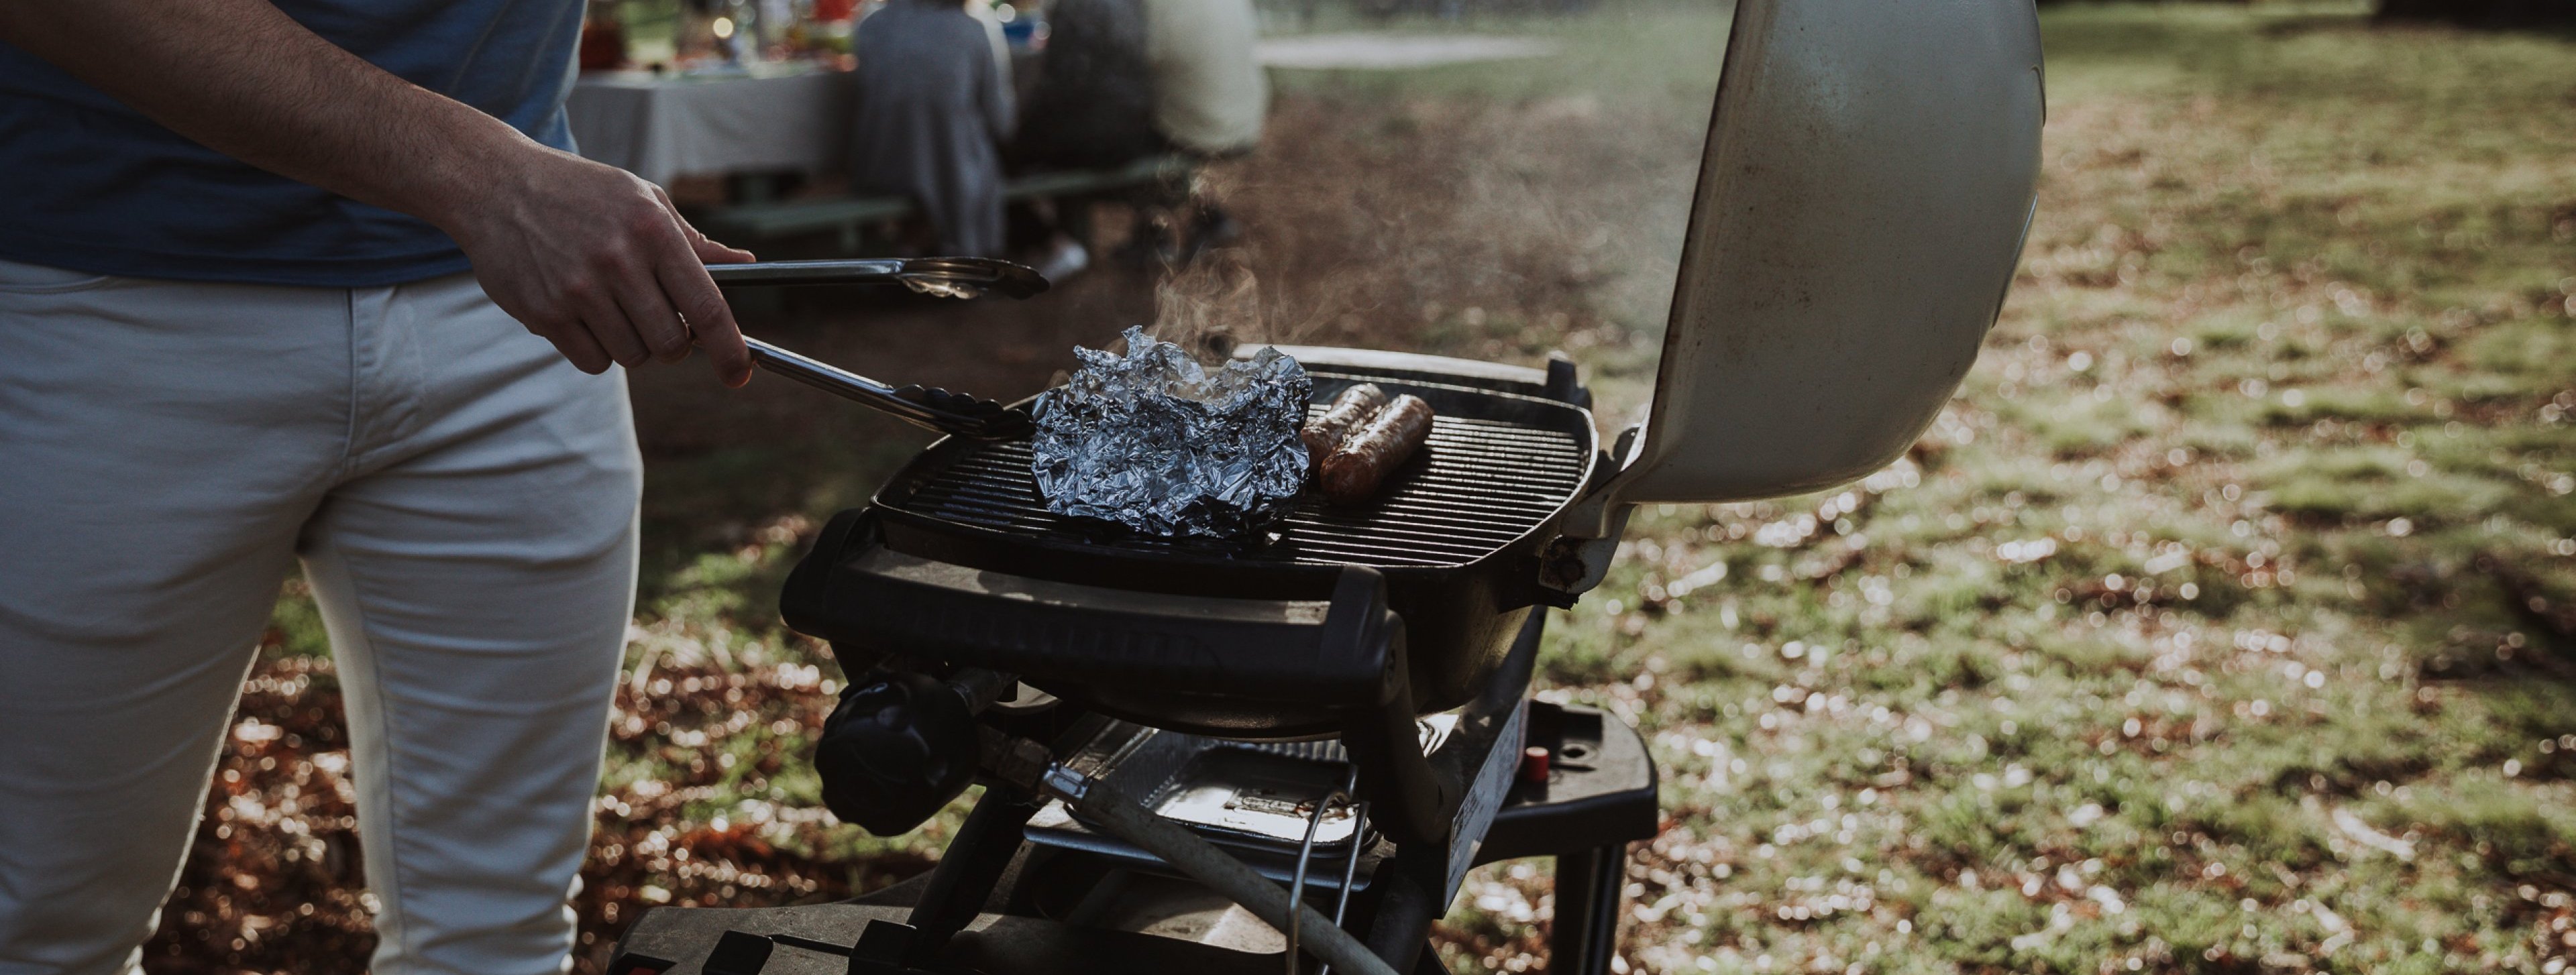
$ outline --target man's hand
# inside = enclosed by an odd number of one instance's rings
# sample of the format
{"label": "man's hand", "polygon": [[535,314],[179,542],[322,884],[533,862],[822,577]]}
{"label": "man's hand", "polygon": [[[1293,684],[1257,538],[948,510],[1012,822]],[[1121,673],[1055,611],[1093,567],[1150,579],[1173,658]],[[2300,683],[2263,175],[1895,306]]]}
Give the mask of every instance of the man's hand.
{"label": "man's hand", "polygon": [[730,309],[702,264],[750,262],[752,254],[708,240],[678,215],[662,189],[625,171],[541,148],[497,169],[489,192],[472,205],[457,208],[446,229],[461,242],[487,295],[584,371],[598,374],[613,361],[632,368],[654,357],[669,363],[686,357],[693,342],[707,351],[723,383],[738,387],[748,380],[752,365]]}
{"label": "man's hand", "polygon": [[489,296],[585,371],[686,356],[693,331],[727,385],[742,385],[752,368],[735,321],[701,262],[736,263],[752,256],[709,241],[681,220],[659,189],[629,174],[542,146],[495,118],[386,72],[312,33],[265,0],[0,0],[0,39],[44,58],[182,135],[270,172],[427,220],[459,240]]}

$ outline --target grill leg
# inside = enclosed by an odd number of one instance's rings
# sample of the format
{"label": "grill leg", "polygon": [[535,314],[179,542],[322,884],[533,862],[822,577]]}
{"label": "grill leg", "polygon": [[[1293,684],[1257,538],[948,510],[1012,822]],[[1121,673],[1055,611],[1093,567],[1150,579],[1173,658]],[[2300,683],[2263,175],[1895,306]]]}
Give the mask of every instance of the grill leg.
{"label": "grill leg", "polygon": [[1555,882],[1555,909],[1548,971],[1553,975],[1602,975],[1608,971],[1610,959],[1615,949],[1627,857],[1626,843],[1558,855]]}
{"label": "grill leg", "polygon": [[920,900],[907,919],[919,932],[906,961],[919,965],[932,959],[955,934],[975,919],[1021,846],[1022,830],[1045,801],[1018,786],[989,785],[932,873]]}
{"label": "grill leg", "polygon": [[1394,860],[1381,866],[1370,893],[1376,898],[1368,920],[1367,948],[1399,972],[1413,972],[1428,949],[1427,935],[1447,906],[1439,897],[1445,884],[1446,848],[1419,843],[1408,846],[1399,844]]}
{"label": "grill leg", "polygon": [[1442,960],[1435,945],[1426,942],[1413,964],[1412,975],[1449,975],[1449,969]]}

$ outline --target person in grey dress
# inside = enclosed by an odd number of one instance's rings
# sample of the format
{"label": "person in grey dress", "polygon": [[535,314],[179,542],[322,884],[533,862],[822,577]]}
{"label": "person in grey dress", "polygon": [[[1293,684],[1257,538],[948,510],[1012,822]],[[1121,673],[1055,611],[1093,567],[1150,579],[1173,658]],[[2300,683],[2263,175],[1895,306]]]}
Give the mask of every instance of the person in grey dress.
{"label": "person in grey dress", "polygon": [[997,22],[971,14],[962,0],[893,0],[858,24],[855,43],[858,96],[851,157],[853,188],[862,193],[907,194],[919,200],[944,254],[999,257],[1004,249],[1002,205],[1003,175],[999,146],[1011,135],[1014,111],[1007,53]]}

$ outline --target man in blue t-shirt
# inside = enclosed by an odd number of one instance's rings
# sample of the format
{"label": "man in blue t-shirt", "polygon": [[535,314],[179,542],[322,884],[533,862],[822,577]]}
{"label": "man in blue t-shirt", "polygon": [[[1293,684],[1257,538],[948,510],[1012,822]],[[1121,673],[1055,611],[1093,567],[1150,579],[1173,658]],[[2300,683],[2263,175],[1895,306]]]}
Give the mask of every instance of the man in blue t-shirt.
{"label": "man in blue t-shirt", "polygon": [[582,0],[8,0],[0,5],[0,735],[0,973],[130,972],[177,873],[222,750],[256,756],[278,729],[229,718],[284,574],[300,562],[333,644],[353,745],[347,764],[317,764],[306,787],[354,794],[367,882],[379,901],[377,974],[559,972],[573,941],[566,900],[585,852],[610,700],[631,608],[640,471],[621,372],[704,349],[723,383],[740,386],[751,366],[731,315],[701,264],[750,259],[696,234],[651,183],[571,154],[563,113]]}

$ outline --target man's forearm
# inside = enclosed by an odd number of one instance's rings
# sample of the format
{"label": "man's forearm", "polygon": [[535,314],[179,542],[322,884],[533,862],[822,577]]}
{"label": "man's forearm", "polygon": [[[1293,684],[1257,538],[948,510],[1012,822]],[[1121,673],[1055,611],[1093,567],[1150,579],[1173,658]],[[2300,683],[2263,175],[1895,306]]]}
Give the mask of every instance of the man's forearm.
{"label": "man's forearm", "polygon": [[454,237],[490,298],[586,371],[683,358],[700,346],[728,385],[746,382],[752,366],[731,312],[701,263],[750,261],[751,255],[707,240],[687,224],[660,189],[629,173],[542,146],[495,118],[383,71],[299,25],[266,0],[0,0],[0,39],[41,57],[187,138],[251,165],[364,202],[420,217]]}
{"label": "man's forearm", "polygon": [[501,159],[542,149],[511,127],[462,103],[411,84],[326,41],[263,0],[0,0],[0,39],[42,57],[179,134],[252,165],[371,204],[405,212],[451,230],[478,185],[508,168]]}

